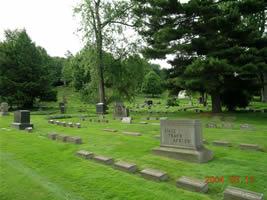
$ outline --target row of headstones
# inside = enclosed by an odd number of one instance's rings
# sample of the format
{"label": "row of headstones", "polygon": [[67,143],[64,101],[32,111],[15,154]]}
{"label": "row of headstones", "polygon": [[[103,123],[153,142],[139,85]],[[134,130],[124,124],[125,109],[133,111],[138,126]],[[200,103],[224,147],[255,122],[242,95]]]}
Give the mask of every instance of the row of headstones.
{"label": "row of headstones", "polygon": [[[210,122],[206,124],[206,128],[221,128],[234,129],[234,124],[230,122],[226,122],[221,124],[222,125],[218,125],[218,124],[214,122]],[[241,130],[255,130],[255,127],[249,124],[241,124],[240,127]]]}
{"label": "row of headstones", "polygon": [[82,140],[81,137],[75,136],[71,136],[55,133],[49,133],[48,136],[49,139],[53,140],[57,140],[59,141],[72,143],[77,144],[82,144]]}
{"label": "row of headstones", "polygon": [[89,119],[89,122],[93,122],[102,123],[109,123],[109,120],[105,119]]}
{"label": "row of headstones", "polygon": [[58,121],[52,120],[48,120],[48,123],[58,125],[60,125],[64,127],[72,127],[81,128],[81,124],[80,123],[66,122],[61,122],[57,120]]}
{"label": "row of headstones", "polygon": [[[257,144],[251,144],[242,143],[238,144],[238,145],[241,150],[248,150],[263,151],[263,148],[261,147]],[[217,141],[213,141],[212,144],[216,146],[229,147],[235,146],[233,144],[227,141],[215,140]],[[209,144],[208,143],[206,140],[203,140],[203,143]]]}
{"label": "row of headstones", "polygon": [[[112,165],[116,169],[124,171],[130,173],[135,173],[140,172],[141,176],[147,179],[161,182],[162,181],[167,181],[169,178],[167,173],[165,172],[149,168],[144,169],[139,171],[136,164],[128,163],[123,161],[119,161],[115,162],[113,158],[98,155],[94,155],[94,153],[83,150],[76,151],[76,155],[88,160],[91,159],[103,164]],[[236,199],[245,200],[263,200],[263,193],[256,193],[252,191],[241,189],[242,188],[230,187],[228,186],[224,192],[224,200]],[[180,188],[195,192],[208,193],[208,183],[204,181],[189,177],[183,176],[176,181],[176,187]]]}

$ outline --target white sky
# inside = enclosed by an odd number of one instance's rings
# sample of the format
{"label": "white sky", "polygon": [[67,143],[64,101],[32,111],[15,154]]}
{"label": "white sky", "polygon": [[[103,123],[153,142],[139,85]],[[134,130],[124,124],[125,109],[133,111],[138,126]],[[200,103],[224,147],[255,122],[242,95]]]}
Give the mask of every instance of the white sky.
{"label": "white sky", "polygon": [[[83,47],[82,38],[77,35],[77,29],[79,26],[78,20],[73,17],[73,8],[80,0],[0,0],[0,40],[3,40],[4,36],[4,30],[9,29],[13,30],[17,28],[20,29],[25,28],[32,40],[38,45],[46,49],[49,55],[54,56],[63,56],[68,50],[75,54],[77,52]],[[158,64],[159,64],[163,67],[171,67],[163,60],[151,61]]]}

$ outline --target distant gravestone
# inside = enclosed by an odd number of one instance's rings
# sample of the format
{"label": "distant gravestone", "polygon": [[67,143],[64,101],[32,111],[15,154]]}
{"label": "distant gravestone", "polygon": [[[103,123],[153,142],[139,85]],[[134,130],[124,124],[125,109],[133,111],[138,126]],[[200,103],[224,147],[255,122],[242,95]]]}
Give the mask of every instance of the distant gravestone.
{"label": "distant gravestone", "polygon": [[229,129],[234,129],[234,124],[230,122],[223,122],[222,124],[222,128]]}
{"label": "distant gravestone", "polygon": [[214,122],[210,122],[206,124],[206,128],[217,128],[217,124]]}
{"label": "distant gravestone", "polygon": [[159,148],[154,148],[153,151],[155,154],[172,158],[180,160],[202,163],[207,162],[213,158],[213,154],[210,150],[206,149],[203,145],[202,136],[202,129],[201,124],[199,120],[161,120],[161,144]]}
{"label": "distant gravestone", "polygon": [[66,112],[66,107],[64,102],[60,102],[59,105],[60,110],[61,114],[65,114]]}
{"label": "distant gravestone", "polygon": [[129,109],[124,106],[122,102],[116,102],[114,106],[114,114],[113,114],[115,118],[117,118],[128,117],[129,115]]}
{"label": "distant gravestone", "polygon": [[130,124],[132,123],[132,118],[130,117],[123,117],[121,121],[123,122],[121,123],[125,123]]}
{"label": "distant gravestone", "polygon": [[96,112],[97,114],[101,114],[102,115],[106,113],[106,108],[104,103],[97,103],[96,106]]}
{"label": "distant gravestone", "polygon": [[254,126],[253,126],[249,124],[241,124],[240,127],[241,130],[246,130],[250,131],[255,130]]}
{"label": "distant gravestone", "polygon": [[30,111],[28,110],[19,110],[14,112],[14,122],[12,123],[12,127],[13,127],[20,130],[25,130],[25,128],[29,127],[33,127],[33,124],[30,123]]}
{"label": "distant gravestone", "polygon": [[9,108],[8,103],[4,102],[2,102],[0,108],[0,116],[5,116],[9,115],[8,110]]}

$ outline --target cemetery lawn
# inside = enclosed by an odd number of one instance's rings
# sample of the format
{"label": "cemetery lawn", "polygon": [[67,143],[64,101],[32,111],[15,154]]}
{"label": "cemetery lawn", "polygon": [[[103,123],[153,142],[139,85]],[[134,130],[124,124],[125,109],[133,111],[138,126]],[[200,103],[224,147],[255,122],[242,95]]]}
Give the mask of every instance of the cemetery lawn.
{"label": "cemetery lawn", "polygon": [[[122,200],[193,200],[222,199],[224,188],[230,185],[262,193],[267,197],[267,113],[224,113],[223,116],[235,116],[234,129],[212,128],[205,128],[204,124],[212,119],[210,113],[177,112],[166,114],[155,114],[154,116],[177,118],[201,119],[203,126],[203,137],[209,142],[205,146],[214,152],[215,156],[213,160],[204,164],[190,163],[153,155],[151,149],[159,146],[160,141],[154,137],[159,135],[159,120],[147,121],[149,124],[139,124],[148,114],[132,113],[133,124],[123,124],[117,120],[113,120],[111,113],[107,117],[110,123],[101,123],[85,121],[81,121],[78,116],[85,113],[77,112],[81,107],[79,102],[75,102],[73,107],[69,108],[68,114],[73,114],[73,118],[65,119],[59,121],[74,122],[81,122],[82,129],[63,127],[47,123],[46,116],[36,112],[32,112],[31,121],[35,127],[33,133],[28,133],[10,128],[14,116],[0,117],[0,200],[7,200],[87,200],[103,200],[107,199]],[[170,178],[167,182],[160,183],[144,179],[138,174],[129,174],[101,164],[75,156],[75,152],[81,149],[88,150],[98,155],[102,155],[137,164],[139,169],[152,168],[167,172]],[[205,180],[206,176],[213,176],[224,177],[224,183],[210,183],[208,194],[201,194],[177,188],[174,181],[181,176],[187,176]],[[78,145],[49,140],[46,135],[52,132],[63,133],[63,134],[82,137],[84,144]],[[266,152],[240,150],[238,146],[239,143],[259,144]],[[232,143],[233,147],[218,147],[211,144],[213,140],[225,140]],[[255,127],[255,131],[241,131],[239,125],[247,122]],[[123,131],[141,132],[142,136],[131,136],[122,134]],[[239,183],[232,182],[230,176],[238,176],[240,179]],[[94,105],[86,105],[90,113],[95,113]],[[102,131],[105,128],[118,129],[115,133]],[[245,177],[249,177],[248,184]]]}

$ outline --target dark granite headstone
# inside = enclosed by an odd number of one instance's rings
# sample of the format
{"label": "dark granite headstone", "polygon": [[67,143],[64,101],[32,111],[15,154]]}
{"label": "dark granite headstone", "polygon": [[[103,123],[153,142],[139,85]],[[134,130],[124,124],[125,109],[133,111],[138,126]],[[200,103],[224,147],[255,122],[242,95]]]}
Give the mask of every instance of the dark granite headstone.
{"label": "dark granite headstone", "polygon": [[12,123],[12,127],[16,128],[20,130],[23,130],[28,127],[33,127],[33,124],[30,123],[30,111],[28,110],[19,110],[14,112],[14,122]]}
{"label": "dark granite headstone", "polygon": [[104,103],[97,103],[96,106],[96,113],[99,114],[105,114],[106,112],[106,108]]}

